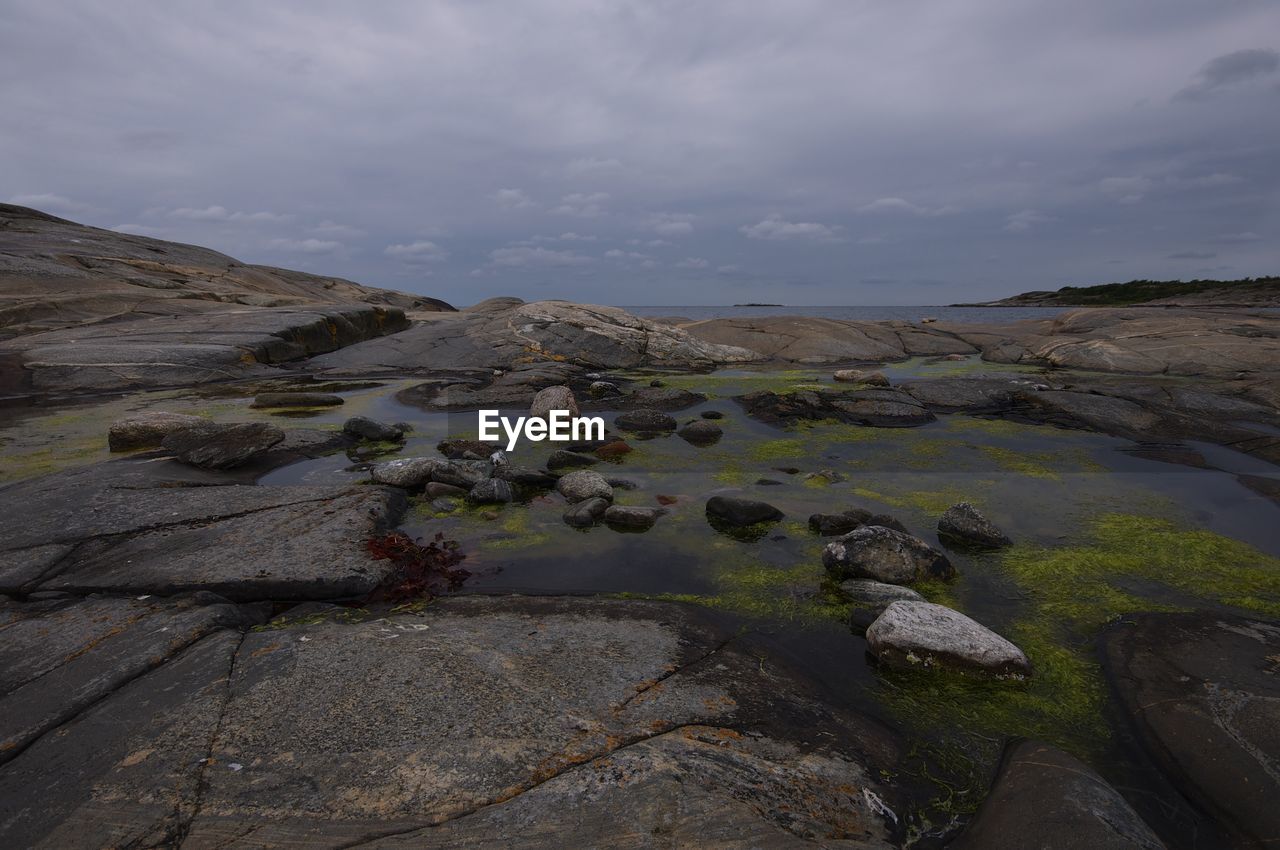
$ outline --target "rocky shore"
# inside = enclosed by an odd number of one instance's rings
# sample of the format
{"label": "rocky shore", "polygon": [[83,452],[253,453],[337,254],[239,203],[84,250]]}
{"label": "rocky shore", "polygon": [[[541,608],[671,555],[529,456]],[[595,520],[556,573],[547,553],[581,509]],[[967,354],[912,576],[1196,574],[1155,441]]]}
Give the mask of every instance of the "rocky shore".
{"label": "rocky shore", "polygon": [[[294,272],[248,266],[209,251],[83,227],[22,208],[0,206],[0,448],[6,459],[0,541],[0,844],[16,847],[654,847],[1262,847],[1280,832],[1271,801],[1280,790],[1280,542],[1271,531],[1280,501],[1280,315],[1246,312],[1096,308],[1003,327],[779,317],[666,324],[603,306],[498,298],[466,308]],[[604,439],[505,448],[476,439],[478,408],[521,413],[567,408],[606,419]]]}

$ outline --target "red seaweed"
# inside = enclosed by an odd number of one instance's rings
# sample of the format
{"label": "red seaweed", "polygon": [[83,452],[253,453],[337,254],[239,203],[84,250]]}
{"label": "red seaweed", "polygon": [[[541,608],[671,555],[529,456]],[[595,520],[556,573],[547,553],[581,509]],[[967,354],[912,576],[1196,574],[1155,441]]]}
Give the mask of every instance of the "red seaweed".
{"label": "red seaweed", "polygon": [[458,552],[458,544],[439,533],[426,545],[397,531],[383,536],[369,539],[366,543],[367,550],[375,560],[393,560],[394,568],[381,585],[370,594],[370,601],[400,601],[428,599],[458,589],[472,573],[458,566],[465,556]]}

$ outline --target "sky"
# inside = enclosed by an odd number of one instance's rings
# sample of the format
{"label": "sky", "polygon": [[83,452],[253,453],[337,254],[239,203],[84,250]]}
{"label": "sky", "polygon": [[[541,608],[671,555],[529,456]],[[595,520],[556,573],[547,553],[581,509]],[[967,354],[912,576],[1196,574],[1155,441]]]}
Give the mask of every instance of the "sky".
{"label": "sky", "polygon": [[1027,290],[1135,279],[1231,278],[1280,273],[1280,4],[1272,0],[777,0],[728,2],[596,0],[334,3],[317,0],[193,3],[3,0],[0,31],[0,198],[101,227],[208,246],[249,262],[296,268],[469,304],[498,294],[622,305],[773,303],[804,305],[940,304],[991,299]]}

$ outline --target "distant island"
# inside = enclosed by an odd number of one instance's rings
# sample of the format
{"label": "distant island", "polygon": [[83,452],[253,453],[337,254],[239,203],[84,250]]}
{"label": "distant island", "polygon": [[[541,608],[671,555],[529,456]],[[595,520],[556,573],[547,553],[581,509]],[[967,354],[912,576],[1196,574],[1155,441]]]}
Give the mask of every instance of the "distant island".
{"label": "distant island", "polygon": [[1082,287],[1067,286],[1055,291],[1032,291],[991,302],[951,305],[955,306],[1014,307],[1041,306],[1086,307],[1147,305],[1156,306],[1280,307],[1280,277],[1271,276],[1236,280],[1214,280],[1166,281],[1139,280]]}
{"label": "distant island", "polygon": [[783,304],[767,303],[744,303],[740,304],[734,304],[733,307],[783,307]]}

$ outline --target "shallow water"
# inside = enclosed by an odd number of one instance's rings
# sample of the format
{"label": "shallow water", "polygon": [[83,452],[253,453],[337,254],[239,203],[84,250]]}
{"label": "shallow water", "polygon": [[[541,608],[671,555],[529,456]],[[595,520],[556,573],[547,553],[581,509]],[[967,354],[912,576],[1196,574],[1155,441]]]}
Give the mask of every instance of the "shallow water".
{"label": "shallow water", "polygon": [[[903,778],[927,776],[936,797],[915,816],[936,825],[973,810],[1005,735],[1033,735],[1067,747],[1125,788],[1143,790],[1143,768],[1132,759],[1102,679],[1093,643],[1101,627],[1126,611],[1159,608],[1232,608],[1280,614],[1280,514],[1276,505],[1239,483],[1236,474],[1277,476],[1275,467],[1224,447],[1193,444],[1213,469],[1179,466],[1129,454],[1130,441],[1095,434],[963,415],[944,416],[918,429],[880,429],[825,423],[783,430],[748,419],[731,397],[755,389],[831,386],[829,372],[728,370],[706,375],[665,375],[667,384],[705,393],[708,401],[672,415],[683,424],[706,410],[722,411],[723,438],[712,447],[694,447],[675,435],[628,439],[632,453],[592,468],[635,485],[615,492],[617,504],[653,506],[675,499],[652,530],[628,535],[603,526],[579,531],[562,523],[563,501],[552,493],[519,504],[438,514],[416,498],[403,530],[426,539],[439,532],[459,542],[473,576],[463,592],[611,594],[678,600],[739,614],[763,643],[762,663],[803,669],[836,700],[879,717],[905,731],[916,747]],[[949,553],[960,573],[955,582],[922,587],[925,596],[961,610],[1023,646],[1037,670],[1025,684],[980,682],[942,674],[889,674],[867,664],[864,641],[848,630],[849,607],[826,580],[820,552],[827,541],[808,532],[807,516],[858,507],[891,514],[933,545],[937,518],[951,503],[970,500],[1017,542],[1013,550],[994,554]],[[249,397],[178,392],[136,394],[72,409],[11,411],[0,427],[6,461],[59,444],[85,447],[71,462],[103,459],[105,423],[129,410],[160,409],[199,412],[227,421],[267,418],[285,427],[335,428],[354,413],[413,424],[415,431],[395,456],[436,455],[435,443],[447,436],[476,437],[475,413],[430,413],[399,403],[395,393],[419,381],[401,380],[343,393],[345,405],[285,419],[248,408]],[[703,505],[715,493],[732,493],[773,503],[787,515],[755,541],[732,538],[708,526]],[[263,484],[359,482],[368,470],[340,453],[274,470],[260,480]],[[884,368],[893,380],[936,374],[1007,373],[1034,383],[1037,370],[994,366],[975,359],[957,362],[916,359]],[[517,466],[540,467],[555,444],[522,442],[510,456]],[[1162,815],[1176,828],[1195,816],[1175,810]],[[14,476],[33,472],[17,462]],[[616,411],[602,411],[611,428]]]}

